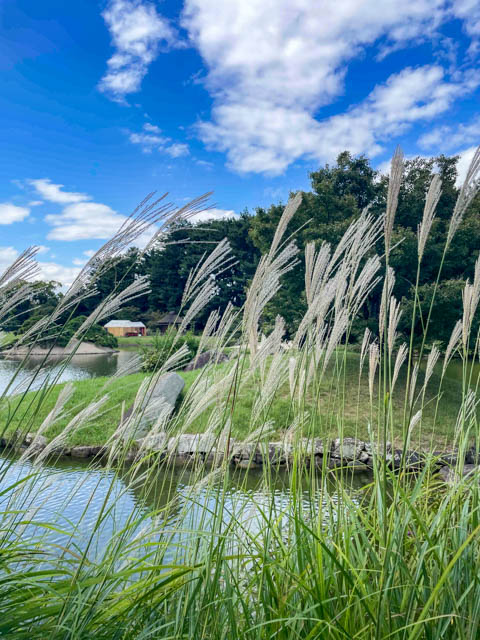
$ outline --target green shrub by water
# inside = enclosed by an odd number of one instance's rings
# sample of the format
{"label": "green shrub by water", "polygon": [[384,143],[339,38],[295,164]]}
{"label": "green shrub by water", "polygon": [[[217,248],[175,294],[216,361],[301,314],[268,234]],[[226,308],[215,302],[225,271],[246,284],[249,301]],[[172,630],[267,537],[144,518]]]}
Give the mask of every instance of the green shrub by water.
{"label": "green shrub by water", "polygon": [[[260,262],[241,311],[230,306],[210,318],[197,349],[231,350],[232,358],[219,369],[213,361],[194,376],[175,413],[159,412],[151,436],[184,434],[200,422],[213,443],[217,463],[210,469],[201,458],[193,461],[188,479],[168,497],[173,459],[150,452],[147,439],[140,444],[140,459],[124,475],[124,492],[162,496],[151,508],[135,507],[125,521],[118,518],[114,479],[120,479],[121,463],[136,437],[143,402],[157,376],[181,366],[190,355],[187,344],[171,341],[156,372],[140,383],[132,415],[116,427],[108,441],[107,490],[90,485],[90,475],[84,474],[95,511],[85,510],[78,523],[60,517],[45,522],[36,511],[49,497],[49,479],[42,476],[42,452],[35,450],[35,442],[21,454],[31,473],[20,479],[14,458],[4,459],[0,471],[3,484],[0,547],[0,637],[70,639],[312,640],[317,639],[476,640],[480,625],[480,556],[479,472],[463,477],[463,453],[480,441],[477,386],[469,358],[478,359],[479,337],[472,331],[480,300],[480,259],[476,265],[474,281],[463,288],[463,311],[443,353],[434,348],[423,358],[428,342],[429,310],[416,297],[411,308],[411,327],[421,315],[424,331],[421,342],[401,344],[397,330],[403,310],[392,294],[392,231],[402,171],[402,158],[398,151],[393,160],[387,210],[381,219],[365,212],[347,231],[338,247],[307,245],[305,293],[308,308],[288,346],[285,341],[285,325],[279,316],[267,336],[260,335],[264,309],[281,288],[282,277],[297,261],[296,246],[283,238],[301,197],[294,197],[286,207],[270,249]],[[240,402],[244,402],[243,431],[247,444],[260,445],[278,436],[293,453],[286,498],[277,501],[274,490],[280,470],[268,463],[263,467],[257,491],[231,495],[229,477],[236,472],[230,463],[235,415]],[[335,435],[342,439],[347,433],[368,438],[373,457],[371,481],[361,490],[352,490],[347,469],[332,472],[307,465],[301,453],[305,437]],[[230,258],[227,243],[222,243],[191,274],[183,297],[182,316],[191,322],[215,294],[215,276]],[[365,331],[354,370],[347,346],[349,332],[371,288],[382,286],[379,336]],[[480,156],[477,152],[449,224],[444,256],[479,185]],[[423,443],[426,457],[422,470],[412,474],[404,464],[393,473],[386,457],[388,439],[408,450]],[[418,236],[418,283],[441,186],[435,178],[427,196]],[[94,401],[68,421],[49,446],[71,436],[101,415],[109,399]],[[436,473],[440,435],[460,452],[452,486],[442,482]],[[448,413],[449,431],[441,433],[442,397],[452,392],[447,370],[454,356],[461,364],[461,378]],[[65,418],[63,411],[73,396],[61,391],[39,427],[40,433]],[[39,413],[54,384],[54,379],[45,385],[34,411]],[[97,539],[107,522],[114,530],[102,546]],[[168,216],[162,208],[160,223],[168,228]],[[80,523],[88,530],[86,540],[80,536]],[[30,395],[15,399],[20,408]],[[63,499],[75,501],[75,490]],[[3,415],[7,430],[12,417]],[[382,242],[381,258],[374,253]]]}

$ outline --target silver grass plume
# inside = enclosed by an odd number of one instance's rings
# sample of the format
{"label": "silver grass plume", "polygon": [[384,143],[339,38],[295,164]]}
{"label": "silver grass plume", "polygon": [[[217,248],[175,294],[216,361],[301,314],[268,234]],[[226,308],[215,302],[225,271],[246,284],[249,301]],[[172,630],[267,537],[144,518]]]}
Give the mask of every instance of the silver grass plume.
{"label": "silver grass plume", "polygon": [[424,385],[424,389],[426,389],[428,383],[433,373],[440,356],[440,350],[434,344],[428,356],[427,361],[425,373]]}
{"label": "silver grass plume", "polygon": [[348,325],[349,316],[346,309],[342,309],[337,315],[336,313],[332,330],[328,338],[322,369],[322,373],[324,373],[332,355],[344,335]]}
{"label": "silver grass plume", "polygon": [[399,375],[400,370],[405,361],[408,351],[408,347],[406,343],[403,343],[398,350],[395,361],[390,393],[393,394],[394,388]]}
{"label": "silver grass plume", "polygon": [[395,282],[395,273],[392,267],[388,267],[385,276],[381,299],[379,315],[379,336],[382,341],[384,332],[386,319],[387,314],[388,304],[391,298],[392,292]]}
{"label": "silver grass plume", "polygon": [[398,146],[392,159],[388,188],[386,212],[384,224],[385,248],[387,259],[389,257],[394,220],[398,204],[398,198],[403,175],[403,169],[404,165],[403,156],[403,152]]}
{"label": "silver grass plume", "polygon": [[51,440],[49,444],[40,452],[36,459],[39,462],[44,460],[56,450],[60,446],[64,445],[68,436],[72,431],[77,430],[95,418],[104,404],[105,404],[109,396],[106,394],[98,400],[91,403],[73,417],[64,428],[61,433]]}
{"label": "silver grass plume", "polygon": [[53,408],[44,419],[36,432],[32,442],[20,458],[20,461],[26,460],[33,457],[39,453],[39,444],[40,438],[46,430],[50,428],[54,424],[65,416],[65,405],[69,402],[74,392],[73,384],[69,382],[61,389]]}
{"label": "silver grass plume", "polygon": [[379,348],[377,343],[372,343],[369,347],[369,388],[370,402],[373,403],[373,397],[374,387],[376,372],[379,362]]}
{"label": "silver grass plume", "polygon": [[210,277],[217,275],[222,272],[227,268],[231,266],[234,259],[230,254],[231,250],[228,240],[225,237],[205,259],[201,259],[195,268],[190,272],[185,285],[182,297],[182,307],[188,302],[188,300],[195,296],[201,283]]}
{"label": "silver grass plume", "polygon": [[418,360],[414,365],[408,391],[409,405],[410,410],[413,406],[414,402],[414,396],[416,388],[417,380],[419,369],[419,365]]}
{"label": "silver grass plume", "polygon": [[393,295],[390,300],[390,306],[388,322],[389,321],[388,327],[387,342],[390,355],[393,353],[394,346],[397,335],[397,329],[398,325],[402,312],[400,309],[400,304]]}
{"label": "silver grass plume", "polygon": [[472,285],[467,279],[462,294],[463,306],[462,339],[464,348],[466,348],[471,329],[472,324],[478,305],[480,298],[480,255],[476,260],[474,272],[474,280]]}
{"label": "silver grass plume", "polygon": [[370,329],[366,328],[364,334],[362,341],[360,354],[359,375],[361,377],[362,372],[366,356],[370,343],[372,336]]}
{"label": "silver grass plume", "polygon": [[464,182],[458,196],[450,223],[447,236],[446,248],[448,248],[462,221],[466,210],[477,193],[480,185],[480,146],[476,150],[471,162]]}
{"label": "silver grass plume", "polygon": [[442,184],[440,176],[437,173],[433,178],[430,184],[426,199],[422,221],[418,226],[417,237],[418,235],[418,257],[420,263],[422,260],[426,244],[433,222],[437,205],[441,195],[441,190]]}
{"label": "silver grass plume", "polygon": [[463,324],[461,320],[458,320],[453,329],[445,353],[442,371],[442,378],[445,373],[447,367],[457,347],[462,335],[462,330]]}
{"label": "silver grass plume", "polygon": [[300,206],[302,199],[302,192],[298,192],[293,198],[290,198],[284,210],[276,229],[270,248],[269,253],[270,259],[273,259],[279,247],[284,234],[289,223]]}

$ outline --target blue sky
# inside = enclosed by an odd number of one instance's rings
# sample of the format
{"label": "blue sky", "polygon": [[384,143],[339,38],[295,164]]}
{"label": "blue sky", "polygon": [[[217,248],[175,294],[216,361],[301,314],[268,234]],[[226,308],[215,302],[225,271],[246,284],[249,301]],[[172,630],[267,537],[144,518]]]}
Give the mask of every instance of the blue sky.
{"label": "blue sky", "polygon": [[2,0],[0,7],[0,69],[3,83],[0,95],[0,267],[10,262],[26,245],[40,245],[41,277],[70,283],[92,251],[113,234],[128,213],[149,191],[167,192],[177,205],[207,191],[214,190],[212,216],[224,216],[287,199],[289,190],[309,188],[308,173],[334,158],[344,148],[369,155],[375,166],[385,169],[393,149],[399,142],[407,155],[461,154],[460,171],[464,170],[480,137],[479,93],[480,7],[478,0],[227,0],[150,1],[142,0],[41,0]]}

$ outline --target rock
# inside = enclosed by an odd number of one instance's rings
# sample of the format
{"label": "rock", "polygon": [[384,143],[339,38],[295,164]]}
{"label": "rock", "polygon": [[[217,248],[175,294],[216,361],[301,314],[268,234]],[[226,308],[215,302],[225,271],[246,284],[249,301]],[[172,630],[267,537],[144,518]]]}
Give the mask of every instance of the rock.
{"label": "rock", "polygon": [[[163,375],[157,378],[153,376],[151,385],[146,392],[138,411],[139,420],[135,427],[135,439],[142,438],[146,435],[153,424],[162,413],[168,415],[172,413],[175,407],[177,400],[185,385],[184,381],[179,374],[172,372]],[[129,408],[124,417],[124,421],[132,415],[133,408]]]}
{"label": "rock", "polygon": [[168,438],[166,433],[162,432],[163,433],[154,434],[145,436],[145,438],[137,440],[136,443],[139,448],[149,451],[161,452],[166,450],[168,442]]}
{"label": "rock", "polygon": [[217,352],[213,350],[209,350],[202,353],[197,357],[187,364],[184,369],[186,371],[190,371],[202,368],[212,360],[218,363],[224,362],[228,360],[228,356],[222,352]]}
{"label": "rock", "polygon": [[[336,438],[333,443],[331,454],[333,457],[348,461],[358,460],[363,452],[365,452],[365,442],[351,438],[344,438],[343,440]],[[368,458],[367,452],[364,458]]]}
{"label": "rock", "polygon": [[240,469],[253,469],[260,468],[258,464],[252,460],[245,459],[241,459],[237,461],[235,461],[235,463],[236,467]]}
{"label": "rock", "polygon": [[71,450],[71,456],[75,458],[87,458],[92,456],[92,447],[88,446],[84,446],[80,445],[81,446],[74,446]]}
{"label": "rock", "polygon": [[466,465],[478,465],[480,462],[480,454],[476,451],[475,447],[473,447],[465,452],[465,461]]}
{"label": "rock", "polygon": [[453,467],[445,466],[440,468],[439,473],[440,477],[448,484],[454,484],[460,481],[462,477],[466,477],[474,473],[479,467],[473,464],[464,464],[460,474],[459,467]]}
{"label": "rock", "polygon": [[47,444],[47,437],[33,433],[27,433],[24,440],[24,444],[28,446],[34,445],[35,448],[44,449]]}

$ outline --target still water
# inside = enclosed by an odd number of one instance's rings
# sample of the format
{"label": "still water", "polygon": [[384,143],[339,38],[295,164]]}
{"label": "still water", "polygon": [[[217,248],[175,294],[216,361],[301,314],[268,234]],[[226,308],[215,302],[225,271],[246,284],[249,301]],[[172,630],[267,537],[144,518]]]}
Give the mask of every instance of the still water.
{"label": "still water", "polygon": [[111,376],[137,358],[137,353],[130,351],[121,351],[114,353],[91,355],[74,355],[67,364],[62,364],[62,358],[54,358],[50,357],[46,364],[42,356],[30,356],[19,369],[22,359],[0,359],[0,396],[6,389],[9,396],[22,392],[27,386],[31,390],[35,390],[41,387],[46,381],[60,383],[71,381],[75,381],[102,376]]}
{"label": "still water", "polygon": [[[115,533],[129,526],[128,538],[134,539],[147,531],[148,538],[165,541],[166,561],[178,560],[188,546],[193,531],[202,530],[208,538],[212,526],[213,514],[221,496],[223,501],[222,522],[226,528],[232,517],[241,522],[245,532],[256,533],[265,526],[264,513],[273,512],[276,520],[287,519],[292,506],[292,498],[286,472],[279,473],[265,485],[262,473],[257,471],[231,473],[225,486],[223,476],[210,483],[204,483],[206,471],[196,472],[184,466],[174,466],[156,472],[135,482],[133,467],[120,470],[92,467],[73,460],[45,463],[38,467],[29,462],[10,459],[0,456],[0,510],[13,510],[23,514],[18,519],[50,524],[48,530],[30,525],[26,526],[27,537],[42,536],[42,546],[51,553],[76,552],[88,548],[88,556],[92,561],[103,556]],[[300,501],[306,513],[321,513],[325,523],[332,517],[332,507],[339,499],[339,479],[332,478],[321,490],[299,495]],[[369,474],[359,474],[343,481],[354,501],[360,500],[363,493],[362,488],[371,482]],[[21,480],[31,477],[33,473],[36,477],[22,485]]]}

